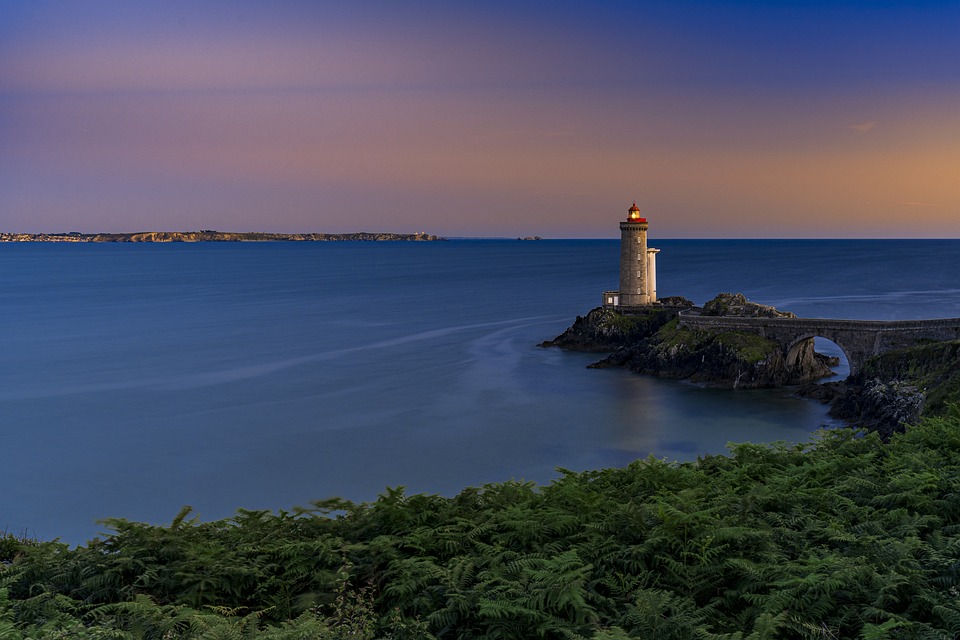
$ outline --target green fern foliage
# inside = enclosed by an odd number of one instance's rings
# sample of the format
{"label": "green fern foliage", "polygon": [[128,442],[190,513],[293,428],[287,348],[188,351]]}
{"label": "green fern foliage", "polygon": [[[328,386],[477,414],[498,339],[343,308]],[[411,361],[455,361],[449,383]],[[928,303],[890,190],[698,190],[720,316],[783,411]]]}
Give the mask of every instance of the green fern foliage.
{"label": "green fern foliage", "polygon": [[689,638],[743,640],[773,638],[960,638],[960,409],[943,417],[928,419],[885,444],[878,437],[842,430],[824,432],[811,444],[732,445],[730,454],[680,464],[649,458],[618,468],[578,473],[566,470],[548,487],[515,481],[467,489],[452,498],[409,494],[402,488],[388,488],[376,501],[360,504],[333,498],[288,511],[239,511],[229,519],[204,522],[186,506],[165,527],[114,519],[103,522],[110,533],[73,549],[58,542],[24,541],[5,535],[0,546],[0,638],[227,639],[393,639],[397,640],[537,638],[559,639]]}

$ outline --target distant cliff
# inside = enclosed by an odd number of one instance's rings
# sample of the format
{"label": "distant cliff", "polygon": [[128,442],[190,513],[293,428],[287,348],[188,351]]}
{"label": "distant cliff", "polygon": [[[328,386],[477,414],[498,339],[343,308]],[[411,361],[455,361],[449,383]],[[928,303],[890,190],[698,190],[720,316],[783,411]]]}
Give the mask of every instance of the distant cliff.
{"label": "distant cliff", "polygon": [[293,241],[320,242],[343,241],[438,241],[444,238],[422,232],[408,234],[363,232],[340,234],[313,233],[291,234],[256,232],[225,232],[210,230],[172,232],[104,233],[91,234],[71,233],[36,234],[0,233],[0,242],[189,242],[280,242]]}
{"label": "distant cliff", "polygon": [[[572,326],[559,336],[540,345],[584,351],[613,351],[591,367],[623,367],[641,373],[671,378],[684,379],[730,388],[755,388],[804,383],[831,375],[832,360],[812,351],[801,358],[796,366],[788,366],[781,350],[776,343],[752,334],[734,331],[718,332],[699,331],[678,325],[676,318],[681,311],[693,307],[692,303],[681,298],[672,298],[670,306],[652,307],[646,314],[622,314],[610,308],[596,308],[583,317],[578,317]],[[789,313],[747,301],[741,294],[719,294],[699,311],[704,315],[728,315],[754,317],[793,317]]]}

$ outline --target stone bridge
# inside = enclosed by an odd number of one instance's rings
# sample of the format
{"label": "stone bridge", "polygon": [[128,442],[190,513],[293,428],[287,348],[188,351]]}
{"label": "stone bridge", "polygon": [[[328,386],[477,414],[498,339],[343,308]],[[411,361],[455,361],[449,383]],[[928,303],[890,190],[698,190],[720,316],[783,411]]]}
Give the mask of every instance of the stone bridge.
{"label": "stone bridge", "polygon": [[868,358],[890,350],[909,347],[926,340],[942,341],[960,339],[960,318],[944,319],[884,321],[802,318],[777,318],[698,315],[688,310],[679,315],[679,325],[701,330],[717,332],[728,331],[749,332],[779,343],[783,351],[788,366],[796,362],[804,353],[814,337],[826,338],[837,344],[846,356],[849,363],[851,376],[857,372]]}

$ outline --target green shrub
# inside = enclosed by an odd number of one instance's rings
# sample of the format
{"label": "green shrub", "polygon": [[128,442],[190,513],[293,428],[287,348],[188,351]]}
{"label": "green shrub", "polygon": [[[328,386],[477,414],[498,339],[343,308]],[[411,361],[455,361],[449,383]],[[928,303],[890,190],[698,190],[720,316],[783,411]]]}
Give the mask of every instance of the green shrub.
{"label": "green shrub", "polygon": [[710,456],[693,463],[671,463],[649,457],[618,468],[577,473],[563,470],[560,479],[544,487],[516,481],[467,489],[454,498],[408,494],[389,488],[378,500],[361,505],[333,499],[291,512],[242,511],[228,519],[203,524],[184,510],[168,527],[111,520],[112,535],[72,550],[56,542],[19,546],[15,561],[0,570],[0,637],[222,638],[646,638],[954,637],[960,633],[960,408],[943,417],[927,419],[885,444],[876,436],[846,430],[824,431],[813,444],[733,445],[729,456]]}

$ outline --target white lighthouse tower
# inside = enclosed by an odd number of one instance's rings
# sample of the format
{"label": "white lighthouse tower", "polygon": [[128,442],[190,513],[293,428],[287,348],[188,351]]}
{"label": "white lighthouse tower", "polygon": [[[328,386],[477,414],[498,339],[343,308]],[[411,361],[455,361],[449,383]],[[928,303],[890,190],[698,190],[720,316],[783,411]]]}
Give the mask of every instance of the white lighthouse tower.
{"label": "white lighthouse tower", "polygon": [[647,247],[647,238],[648,222],[635,203],[628,210],[627,219],[620,222],[621,237],[620,252],[619,291],[608,291],[603,293],[603,306],[619,308],[644,306],[657,303],[656,278],[656,255],[660,250]]}

